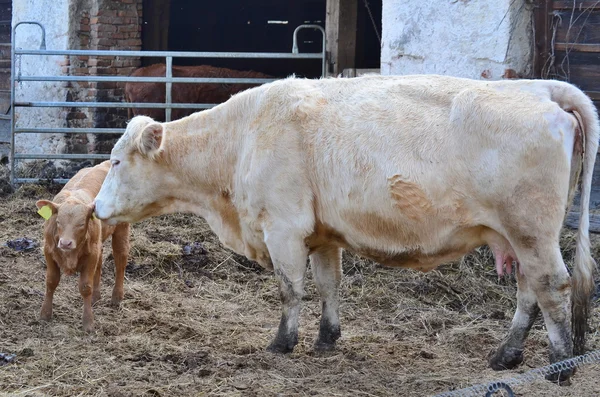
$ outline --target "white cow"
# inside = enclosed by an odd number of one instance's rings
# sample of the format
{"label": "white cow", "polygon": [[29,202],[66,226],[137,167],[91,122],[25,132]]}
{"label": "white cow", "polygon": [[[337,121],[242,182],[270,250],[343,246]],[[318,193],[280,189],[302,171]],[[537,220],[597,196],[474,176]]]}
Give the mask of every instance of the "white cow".
{"label": "white cow", "polygon": [[[341,248],[349,250],[387,265],[428,271],[487,243],[494,250],[499,275],[517,261],[518,305],[508,336],[490,362],[494,369],[512,368],[522,361],[523,343],[540,308],[549,333],[551,362],[573,356],[570,297],[573,292],[573,322],[576,352],[582,352],[595,264],[591,256],[588,232],[590,189],[598,142],[599,129],[597,113],[590,99],[574,86],[559,81],[481,81],[430,75],[394,77],[372,76],[349,79],[286,79],[247,90],[215,108],[164,124],[143,116],[134,117],[111,153],[112,167],[95,201],[97,216],[110,222],[135,222],[165,213],[188,212],[203,216],[225,245],[274,271],[279,280],[283,307],[279,330],[269,349],[276,352],[290,352],[297,343],[299,311],[308,256],[324,308],[315,349],[331,349],[340,335],[338,292],[341,274]],[[559,236],[567,207],[571,201],[583,166],[581,210],[573,282],[560,255]],[[571,372],[565,372],[559,380],[567,379]]]}

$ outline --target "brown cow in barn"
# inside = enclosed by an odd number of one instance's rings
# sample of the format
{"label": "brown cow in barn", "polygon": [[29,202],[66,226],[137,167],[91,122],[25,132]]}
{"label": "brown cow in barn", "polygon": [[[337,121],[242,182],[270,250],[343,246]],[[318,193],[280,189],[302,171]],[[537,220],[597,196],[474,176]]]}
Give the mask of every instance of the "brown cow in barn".
{"label": "brown cow in barn", "polygon": [[93,328],[94,317],[91,306],[100,299],[100,285],[102,261],[102,243],[112,235],[112,245],[115,264],[115,283],[112,295],[112,304],[119,305],[123,298],[124,274],[130,247],[129,238],[129,224],[110,225],[93,217],[93,208],[92,203],[110,167],[110,162],[106,161],[96,166],[82,169],[76,174],[52,200],[39,200],[36,204],[42,216],[46,219],[44,230],[44,252],[47,264],[46,279],[46,294],[41,310],[41,319],[48,322],[51,318],[54,292],[59,283],[62,272],[68,275],[79,273],[79,289],[84,302],[83,315],[83,329],[90,332]]}
{"label": "brown cow in barn", "polygon": [[[172,103],[203,103],[216,104],[224,102],[237,93],[252,87],[257,84],[201,83],[197,84],[183,83],[175,83],[172,87]],[[258,78],[273,79],[273,77],[260,72],[250,71],[242,71],[205,65],[198,66],[173,66],[173,77],[235,78]],[[125,100],[130,103],[142,102],[151,103],[164,103],[166,96],[165,83],[136,83],[128,82],[125,87]],[[140,68],[131,73],[131,77],[166,77],[166,64],[155,64]],[[130,108],[128,112],[129,118],[138,115],[146,115],[158,121],[165,121],[165,109]],[[200,109],[172,109],[172,120],[180,119],[195,112]]]}

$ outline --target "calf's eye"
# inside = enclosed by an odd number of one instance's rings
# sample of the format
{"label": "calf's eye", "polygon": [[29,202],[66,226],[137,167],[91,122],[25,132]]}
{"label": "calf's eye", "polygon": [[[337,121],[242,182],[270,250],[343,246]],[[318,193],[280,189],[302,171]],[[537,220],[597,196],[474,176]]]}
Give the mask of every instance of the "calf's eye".
{"label": "calf's eye", "polygon": [[120,160],[115,159],[111,160],[111,162],[112,166],[116,166],[120,164]]}

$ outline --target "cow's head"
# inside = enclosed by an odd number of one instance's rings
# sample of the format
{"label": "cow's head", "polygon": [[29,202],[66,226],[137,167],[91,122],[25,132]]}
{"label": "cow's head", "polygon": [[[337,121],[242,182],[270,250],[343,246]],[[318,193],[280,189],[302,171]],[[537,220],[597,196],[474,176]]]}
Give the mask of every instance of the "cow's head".
{"label": "cow's head", "polygon": [[93,213],[93,205],[84,203],[76,199],[68,198],[63,203],[59,204],[46,200],[40,200],[36,202],[36,206],[40,208],[47,206],[51,209],[54,219],[49,221],[55,223],[55,228],[53,232],[54,242],[59,250],[66,252],[74,250],[82,245],[87,238],[89,223]]}
{"label": "cow's head", "polygon": [[133,223],[138,222],[148,217],[161,214],[162,209],[169,194],[169,176],[166,170],[163,150],[165,138],[163,125],[146,116],[136,116],[129,123],[124,134],[116,143],[111,153],[111,167],[95,200],[95,212],[97,217],[106,221],[110,224],[115,224],[121,222]]}

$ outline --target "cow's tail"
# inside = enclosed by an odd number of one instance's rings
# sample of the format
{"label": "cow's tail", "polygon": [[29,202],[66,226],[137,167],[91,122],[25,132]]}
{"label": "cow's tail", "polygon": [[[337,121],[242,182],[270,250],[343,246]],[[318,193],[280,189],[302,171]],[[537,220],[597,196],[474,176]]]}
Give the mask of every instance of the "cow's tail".
{"label": "cow's tail", "polygon": [[553,82],[551,90],[551,98],[565,110],[572,113],[578,121],[581,134],[581,147],[576,137],[572,167],[571,176],[569,196],[572,196],[578,181],[579,172],[582,167],[580,210],[580,216],[577,237],[572,282],[572,323],[574,350],[574,355],[580,355],[584,353],[585,345],[585,336],[590,308],[590,301],[595,289],[593,273],[596,267],[596,263],[590,254],[589,223],[589,210],[592,179],[598,146],[600,128],[597,110],[589,97],[572,85],[560,82]]}

